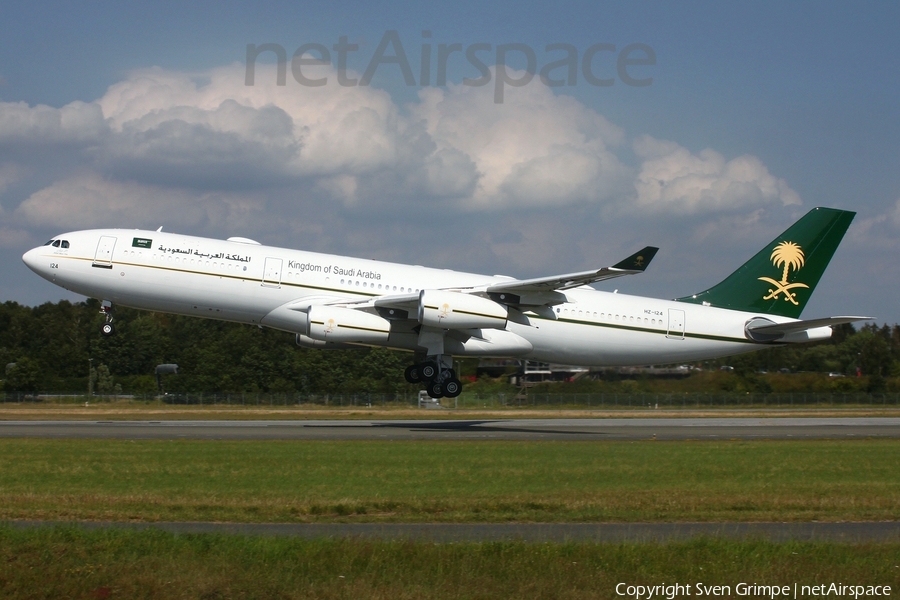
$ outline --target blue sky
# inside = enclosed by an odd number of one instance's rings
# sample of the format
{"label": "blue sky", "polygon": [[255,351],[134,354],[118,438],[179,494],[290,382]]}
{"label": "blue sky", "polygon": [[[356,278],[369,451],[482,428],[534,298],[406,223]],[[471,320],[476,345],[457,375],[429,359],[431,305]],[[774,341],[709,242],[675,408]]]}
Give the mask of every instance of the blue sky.
{"label": "blue sky", "polygon": [[[856,220],[804,315],[873,314],[882,322],[900,322],[897,258],[900,254],[900,77],[899,7],[893,3],[761,2],[741,6],[699,2],[439,3],[152,3],[6,2],[0,16],[0,299],[34,304],[69,296],[28,272],[18,257],[27,249],[64,230],[93,227],[155,227],[214,237],[244,235],[272,244],[473,271],[527,277],[603,266],[648,243],[662,247],[653,269],[620,285],[623,292],[677,297],[717,282],[813,206],[831,206],[858,211]],[[495,104],[494,80],[484,88],[460,85],[479,73],[458,53],[448,61],[448,86],[424,85],[407,86],[397,65],[380,65],[370,87],[341,87],[332,66],[316,72],[330,82],[322,88],[303,87],[289,75],[285,86],[276,86],[268,59],[258,62],[256,86],[243,86],[247,44],[279,43],[289,56],[303,43],[333,47],[343,35],[360,46],[348,62],[358,78],[387,31],[396,31],[418,78],[422,42],[432,45],[432,63],[439,44],[490,45],[480,56],[491,67],[499,44],[524,44],[535,51],[539,68],[560,55],[545,51],[547,44],[570,44],[581,57],[593,44],[645,44],[655,52],[655,65],[630,67],[637,78],[652,78],[651,86],[628,86],[617,76],[614,53],[600,53],[594,67],[614,85],[593,87],[579,71],[577,85],[548,88],[535,79],[521,88],[505,87],[503,104]],[[514,52],[509,69],[525,66]]]}

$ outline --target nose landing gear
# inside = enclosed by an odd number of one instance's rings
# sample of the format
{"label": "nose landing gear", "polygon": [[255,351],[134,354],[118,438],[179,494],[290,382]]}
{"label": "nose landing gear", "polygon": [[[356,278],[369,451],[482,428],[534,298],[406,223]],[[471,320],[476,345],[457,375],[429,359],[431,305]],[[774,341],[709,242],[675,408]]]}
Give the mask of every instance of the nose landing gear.
{"label": "nose landing gear", "polygon": [[101,304],[100,313],[105,315],[106,321],[100,326],[101,334],[107,337],[114,335],[116,330],[113,321],[114,321],[112,304],[108,301],[103,300]]}

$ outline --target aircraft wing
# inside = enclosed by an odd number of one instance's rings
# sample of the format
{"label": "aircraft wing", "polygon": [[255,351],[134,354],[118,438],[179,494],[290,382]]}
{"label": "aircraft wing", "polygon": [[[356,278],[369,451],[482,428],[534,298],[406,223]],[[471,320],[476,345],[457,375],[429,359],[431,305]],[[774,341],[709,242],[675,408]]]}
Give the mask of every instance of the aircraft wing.
{"label": "aircraft wing", "polygon": [[385,318],[394,320],[401,319],[407,319],[411,314],[414,319],[418,310],[420,295],[416,293],[396,294],[356,300],[342,299],[329,304],[336,306],[378,314]]}
{"label": "aircraft wing", "polygon": [[657,252],[659,248],[648,246],[614,265],[595,270],[524,280],[517,280],[501,282],[487,286],[485,291],[489,293],[503,293],[522,294],[565,290],[621,276],[642,273],[647,267]]}
{"label": "aircraft wing", "polygon": [[[625,275],[637,274],[643,272],[657,253],[659,248],[648,246],[614,265],[595,270],[524,280],[510,280],[469,288],[447,288],[448,291],[486,296],[503,304],[531,307],[548,306],[565,302],[565,298],[559,291],[581,286]],[[396,318],[404,312],[414,315],[418,308],[419,294],[395,294],[363,300],[336,302],[336,305],[362,310],[376,311],[386,318]]]}
{"label": "aircraft wing", "polygon": [[417,307],[419,302],[420,295],[416,292],[411,294],[397,294],[379,297],[375,298],[372,302],[375,307]]}

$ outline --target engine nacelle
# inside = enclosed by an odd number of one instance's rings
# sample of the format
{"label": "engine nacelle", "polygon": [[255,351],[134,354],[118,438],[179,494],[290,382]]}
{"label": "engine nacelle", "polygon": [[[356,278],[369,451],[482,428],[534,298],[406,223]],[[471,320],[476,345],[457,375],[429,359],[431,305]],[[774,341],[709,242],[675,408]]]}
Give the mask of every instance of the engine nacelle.
{"label": "engine nacelle", "polygon": [[377,344],[386,342],[390,334],[390,322],[376,315],[356,310],[329,306],[311,306],[308,312],[308,325],[309,337],[315,340],[330,342]]}
{"label": "engine nacelle", "polygon": [[314,339],[302,334],[295,334],[295,340],[296,344],[301,347],[313,349],[347,349],[354,348],[355,346],[345,343],[328,342]]}
{"label": "engine nacelle", "polygon": [[508,308],[487,298],[461,293],[436,290],[423,290],[420,294],[418,314],[418,319],[423,325],[447,329],[474,329],[485,328],[502,329],[506,327],[508,316]]}

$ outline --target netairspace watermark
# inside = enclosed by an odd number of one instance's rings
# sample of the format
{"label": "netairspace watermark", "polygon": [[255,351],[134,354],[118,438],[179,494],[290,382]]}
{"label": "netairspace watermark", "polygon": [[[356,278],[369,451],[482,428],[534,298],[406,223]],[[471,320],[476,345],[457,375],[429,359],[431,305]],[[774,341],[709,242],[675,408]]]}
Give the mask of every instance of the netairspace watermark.
{"label": "netairspace watermark", "polygon": [[886,585],[867,585],[836,583],[825,583],[810,585],[794,583],[790,585],[766,585],[742,582],[735,585],[709,585],[703,582],[648,585],[629,584],[624,582],[616,585],[616,595],[637,600],[674,600],[680,597],[738,597],[780,599],[821,598],[836,597],[845,598],[890,597],[893,589]]}
{"label": "netairspace watermark", "polygon": [[[423,31],[418,55],[419,67],[417,80],[405,48],[397,30],[387,30],[383,35],[361,76],[357,78],[348,76],[349,53],[359,52],[359,44],[350,43],[346,34],[330,47],[320,43],[305,43],[297,48],[290,61],[291,74],[298,84],[309,87],[320,87],[329,84],[329,77],[310,77],[310,72],[304,73],[304,67],[335,66],[337,83],[343,87],[368,86],[379,68],[392,66],[400,71],[407,86],[446,86],[448,65],[472,68],[480,76],[462,78],[463,85],[476,87],[488,85],[494,79],[494,103],[502,104],[506,87],[522,87],[531,83],[536,75],[541,83],[549,87],[576,86],[580,76],[591,86],[605,87],[614,86],[616,79],[631,87],[650,87],[654,78],[645,76],[648,68],[656,65],[656,53],[648,44],[631,42],[620,49],[613,43],[595,43],[581,52],[572,44],[556,43],[545,46],[540,67],[536,50],[525,43],[510,43],[493,46],[488,43],[474,43],[465,47],[460,43],[445,43],[433,44],[431,31]],[[247,44],[245,85],[254,86],[257,59],[264,53],[274,53],[277,60],[276,86],[287,85],[287,51],[277,43]],[[525,64],[525,68],[509,71],[506,66],[510,60]],[[494,66],[493,77],[489,66],[492,58]]]}

